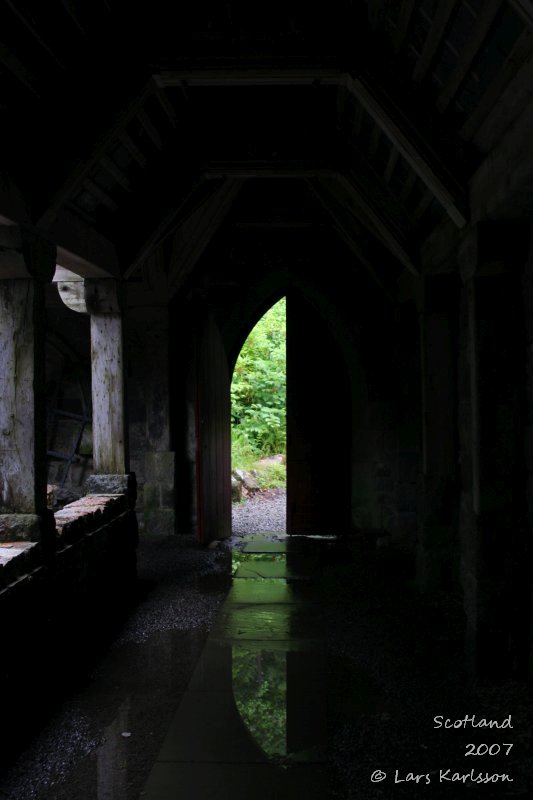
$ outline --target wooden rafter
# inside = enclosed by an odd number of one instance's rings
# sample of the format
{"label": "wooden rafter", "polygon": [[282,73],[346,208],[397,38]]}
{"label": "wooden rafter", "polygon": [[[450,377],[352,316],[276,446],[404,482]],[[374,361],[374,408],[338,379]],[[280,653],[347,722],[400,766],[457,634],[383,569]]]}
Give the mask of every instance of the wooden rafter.
{"label": "wooden rafter", "polygon": [[169,275],[169,290],[171,296],[176,292],[183,281],[190,273],[229,213],[237,196],[241,191],[244,181],[231,179],[225,182],[209,200],[203,209],[198,210],[195,217],[189,218],[185,224],[186,228],[185,235],[181,236],[177,232],[173,251]]}
{"label": "wooden rafter", "polygon": [[148,135],[157,150],[162,150],[162,141],[159,133],[150,119],[144,108],[139,108],[136,114],[137,118]]}
{"label": "wooden rafter", "polygon": [[38,222],[39,227],[48,227],[55,218],[60,210],[73,195],[97,163],[107,152],[115,140],[123,134],[125,126],[130,122],[152,91],[151,85],[148,83],[128,109],[120,116],[88,158],[82,161],[77,168],[68,177],[54,196]]}
{"label": "wooden rafter", "polygon": [[168,97],[165,91],[154,82],[154,89],[155,95],[173,128],[177,128],[177,118],[175,110]]}
{"label": "wooden rafter", "polygon": [[[457,192],[452,190],[438,175],[436,169],[415,143],[416,139],[415,132],[408,129],[408,123],[401,123],[376,95],[367,82],[359,78],[348,78],[347,83],[348,89],[354,94],[365,109],[378,124],[392,143],[430,190],[458,227],[463,227],[466,223],[466,218],[460,207],[462,198],[460,199]],[[443,165],[439,165],[443,172]]]}
{"label": "wooden rafter", "polygon": [[143,170],[147,165],[147,160],[144,154],[135,143],[127,132],[124,131],[119,134],[119,139],[130,155]]}
{"label": "wooden rafter", "polygon": [[64,69],[64,65],[59,60],[56,54],[45,41],[25,14],[22,12],[20,3],[16,3],[11,0],[4,0],[5,4],[9,7],[12,12],[40,46],[60,69]]}
{"label": "wooden rafter", "polygon": [[109,194],[94,182],[91,178],[88,177],[83,180],[83,186],[106,207],[113,212],[117,211],[118,206],[116,202],[111,198]]}
{"label": "wooden rafter", "polygon": [[330,192],[323,187],[320,181],[308,180],[307,183],[312,193],[332,221],[334,228],[348,246],[360,264],[389,299],[394,300],[394,294],[378,274],[374,266],[364,252],[359,243],[360,237],[352,230],[350,225],[341,219],[342,214]]}
{"label": "wooden rafter", "polygon": [[125,191],[130,192],[131,190],[131,185],[127,177],[113,160],[113,159],[108,156],[103,156],[100,161],[100,164],[114,179]]}
{"label": "wooden rafter", "polygon": [[318,83],[324,85],[339,85],[342,70],[321,68],[311,69],[294,69],[240,68],[238,69],[205,69],[174,71],[169,70],[154,74],[153,78],[157,85],[163,88],[167,87],[222,86],[239,86],[312,85]]}
{"label": "wooden rafter", "polygon": [[407,252],[405,243],[401,241],[397,234],[390,225],[375,209],[356,184],[352,176],[348,177],[342,176],[339,180],[347,190],[359,217],[374,234],[397,259],[414,275],[418,275],[418,271],[413,262],[412,256]]}
{"label": "wooden rafter", "polygon": [[422,52],[418,60],[413,73],[413,78],[416,82],[420,82],[424,79],[430,68],[440,45],[447,31],[448,25],[452,16],[460,1],[461,0],[440,0],[428,35],[423,47]]}
{"label": "wooden rafter", "polygon": [[413,13],[415,6],[415,0],[403,0],[397,26],[393,36],[393,46],[395,51],[399,52],[402,47]]}
{"label": "wooden rafter", "polygon": [[529,27],[529,28],[533,30],[533,4],[532,0],[508,0],[510,4]]}
{"label": "wooden rafter", "polygon": [[[205,189],[209,189],[208,182],[203,180],[198,172],[197,177],[192,180],[187,191],[185,191],[180,202],[173,206],[162,218],[158,224],[148,237],[138,248],[134,256],[130,259],[129,264],[124,273],[124,278],[129,278],[137,270],[139,266],[147,260],[164,241],[175,232],[176,228],[181,224],[206,201]],[[218,187],[218,183],[210,190],[210,195],[214,194]],[[198,190],[203,187],[204,191],[198,196]]]}
{"label": "wooden rafter", "polygon": [[460,132],[464,138],[470,139],[481,126],[496,104],[507,86],[530,55],[533,49],[533,32],[527,28],[519,37],[511,53],[484,94],[477,106],[464,124]]}
{"label": "wooden rafter", "polygon": [[438,110],[443,112],[447,107],[456,94],[467,75],[475,58],[480,50],[502,5],[503,0],[485,0],[484,5],[477,16],[473,31],[464,49],[461,53],[459,62],[451,74],[439,95],[437,102]]}

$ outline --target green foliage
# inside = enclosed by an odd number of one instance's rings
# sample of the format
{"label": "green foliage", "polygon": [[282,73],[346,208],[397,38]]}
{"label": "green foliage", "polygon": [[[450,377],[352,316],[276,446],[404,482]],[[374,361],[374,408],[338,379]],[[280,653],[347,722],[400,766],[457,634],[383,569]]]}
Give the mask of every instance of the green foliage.
{"label": "green foliage", "polygon": [[286,469],[284,464],[273,463],[265,465],[261,464],[256,464],[257,482],[261,489],[268,489],[285,487],[286,483]]}
{"label": "green foliage", "polygon": [[232,674],[234,698],[241,717],[255,740],[267,755],[286,755],[287,719],[287,710],[286,653],[274,651],[252,651],[235,644],[232,650]]}
{"label": "green foliage", "polygon": [[243,452],[255,452],[258,456],[285,452],[286,361],[285,356],[286,314],[286,302],[284,297],[266,313],[253,329],[242,348],[235,367],[231,388],[233,445]]}

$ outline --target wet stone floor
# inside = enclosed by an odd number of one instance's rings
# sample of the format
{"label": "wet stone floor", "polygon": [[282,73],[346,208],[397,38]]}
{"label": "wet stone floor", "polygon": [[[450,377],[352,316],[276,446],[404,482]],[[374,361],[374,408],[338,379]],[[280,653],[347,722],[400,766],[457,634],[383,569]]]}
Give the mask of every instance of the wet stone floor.
{"label": "wet stone floor", "polygon": [[[309,798],[412,798],[531,798],[531,696],[523,685],[471,687],[462,665],[462,617],[457,604],[447,598],[421,599],[412,583],[411,566],[396,555],[377,555],[355,540],[258,534],[233,538],[232,545],[203,551],[192,542],[163,540],[146,545],[143,568],[146,595],[100,662],[0,783],[0,796],[15,800],[203,800]],[[510,757],[467,759],[464,752],[468,742],[499,741],[503,736],[468,730],[443,731],[434,727],[433,718],[439,714],[454,720],[469,714],[500,720],[512,713],[513,729],[503,737],[514,746]],[[514,781],[478,785],[470,771],[508,774]],[[459,782],[440,781],[440,770],[469,774]],[[377,771],[387,777],[373,783]]]}

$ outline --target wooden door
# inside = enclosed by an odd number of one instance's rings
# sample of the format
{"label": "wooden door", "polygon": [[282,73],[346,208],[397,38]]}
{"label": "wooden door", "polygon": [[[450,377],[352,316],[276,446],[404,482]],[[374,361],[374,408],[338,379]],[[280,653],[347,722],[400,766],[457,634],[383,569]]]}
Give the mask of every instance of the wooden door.
{"label": "wooden door", "polygon": [[197,497],[197,535],[200,543],[207,544],[216,539],[225,538],[231,535],[231,478],[230,381],[226,354],[215,319],[208,314],[200,327],[197,338],[196,361],[196,426],[197,444],[196,475]]}
{"label": "wooden door", "polygon": [[351,396],[346,366],[338,345],[321,316],[313,306],[297,292],[287,295],[287,533],[294,534],[346,533],[349,529],[351,500]]}

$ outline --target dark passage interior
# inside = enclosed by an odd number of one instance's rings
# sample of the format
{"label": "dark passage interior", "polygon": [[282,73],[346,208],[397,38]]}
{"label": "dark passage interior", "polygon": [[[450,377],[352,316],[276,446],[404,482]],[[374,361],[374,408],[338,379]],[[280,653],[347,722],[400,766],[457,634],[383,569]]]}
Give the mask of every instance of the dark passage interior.
{"label": "dark passage interior", "polygon": [[[341,0],[331,7],[200,2],[177,9],[157,0],[125,8],[115,0],[87,3],[5,3],[1,13],[0,82],[3,146],[0,162],[0,585],[2,721],[0,794],[11,798],[123,800],[187,797],[290,796],[393,798],[415,790],[428,796],[530,797],[532,636],[533,390],[532,242],[533,10],[529,0]],[[241,346],[259,318],[283,296],[287,297],[287,535],[232,535],[230,380]],[[434,715],[457,720],[466,714],[501,721],[512,715],[513,729],[460,727],[433,729]],[[440,768],[468,769],[512,775],[514,780],[440,779]],[[513,746],[513,750],[463,755],[466,744]],[[61,763],[50,754],[71,740]],[[396,769],[416,776],[392,783]],[[389,777],[371,782],[379,768]]]}

